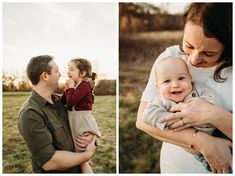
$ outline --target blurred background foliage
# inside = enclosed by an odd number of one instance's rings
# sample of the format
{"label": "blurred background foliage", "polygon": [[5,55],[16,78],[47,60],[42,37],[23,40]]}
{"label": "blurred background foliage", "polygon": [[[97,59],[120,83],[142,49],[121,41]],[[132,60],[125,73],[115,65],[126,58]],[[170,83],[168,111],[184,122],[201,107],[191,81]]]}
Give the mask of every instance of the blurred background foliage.
{"label": "blurred background foliage", "polygon": [[164,8],[157,7],[152,4],[146,3],[120,3],[119,6],[119,31],[122,32],[127,32],[131,33],[135,32],[152,31],[159,30],[157,31],[164,30],[180,30],[183,28],[182,15],[183,14],[168,14],[167,8],[162,9]]}

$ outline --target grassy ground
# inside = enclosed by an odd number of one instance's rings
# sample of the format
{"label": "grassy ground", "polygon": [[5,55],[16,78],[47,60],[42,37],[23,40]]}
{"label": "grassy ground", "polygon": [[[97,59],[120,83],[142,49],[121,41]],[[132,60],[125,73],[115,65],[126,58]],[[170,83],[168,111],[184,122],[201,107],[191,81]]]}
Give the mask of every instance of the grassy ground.
{"label": "grassy ground", "polygon": [[[30,93],[26,93],[3,93],[3,173],[31,173],[32,171],[30,159],[29,152],[22,138],[19,134],[17,127],[18,113],[22,104],[26,100]],[[95,155],[92,159],[92,163],[91,165],[95,173],[116,173],[116,111],[116,100],[115,96],[96,96],[96,99],[93,113],[96,118],[102,136],[100,140],[100,144],[96,151]]]}
{"label": "grassy ground", "polygon": [[119,167],[120,173],[156,173],[160,172],[159,159],[160,154],[161,142],[139,130],[135,126],[136,118],[141,96],[144,89],[147,83],[151,68],[158,55],[168,47],[176,44],[180,44],[182,36],[182,31],[164,31],[162,32],[148,32],[132,34],[121,34],[119,38],[119,90],[120,94],[119,99]]}

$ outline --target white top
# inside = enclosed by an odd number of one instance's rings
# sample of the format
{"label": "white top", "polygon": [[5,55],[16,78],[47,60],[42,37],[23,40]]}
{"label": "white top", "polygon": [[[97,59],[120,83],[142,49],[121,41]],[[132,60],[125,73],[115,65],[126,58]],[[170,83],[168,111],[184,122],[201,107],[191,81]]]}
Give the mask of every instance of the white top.
{"label": "white top", "polygon": [[[221,77],[227,77],[226,81],[222,83],[217,83],[213,78],[214,72],[217,67],[205,68],[198,68],[191,65],[190,60],[186,54],[180,50],[179,45],[175,45],[168,48],[162,53],[158,57],[153,66],[151,71],[148,83],[142,95],[141,101],[146,101],[148,102],[154,99],[158,94],[156,88],[156,80],[155,73],[156,67],[159,61],[169,56],[175,56],[180,57],[185,60],[188,65],[190,73],[191,73],[193,82],[203,83],[217,92],[221,99],[223,107],[228,111],[232,112],[232,67],[229,67],[222,70]],[[202,165],[202,163],[196,160],[193,155],[190,154],[181,148],[175,145],[164,142],[162,146],[161,153],[160,163],[161,167],[161,172],[164,173],[203,173],[207,172]],[[187,163],[187,166],[184,164]]]}

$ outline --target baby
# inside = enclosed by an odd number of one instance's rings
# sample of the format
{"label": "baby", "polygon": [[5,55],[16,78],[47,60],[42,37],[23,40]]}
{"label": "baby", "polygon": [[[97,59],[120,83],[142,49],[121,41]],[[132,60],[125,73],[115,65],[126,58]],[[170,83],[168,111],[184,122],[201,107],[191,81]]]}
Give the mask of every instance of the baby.
{"label": "baby", "polygon": [[[158,121],[161,117],[165,117],[173,112],[169,112],[170,108],[180,102],[184,102],[186,100],[191,97],[198,97],[202,98],[208,102],[212,104],[221,105],[221,101],[217,94],[211,89],[203,85],[196,83],[192,83],[190,73],[187,65],[183,59],[176,57],[167,57],[160,61],[159,62],[156,69],[156,79],[157,77],[156,86],[159,93],[159,96],[149,103],[146,108],[144,112],[143,117],[144,122],[154,127],[156,127],[162,130],[166,129],[166,123],[161,123]],[[204,125],[202,126],[192,126],[201,131],[207,132],[211,135],[215,128],[210,125]],[[199,155],[195,150],[185,149],[189,152],[193,154],[197,154],[195,158],[199,158],[200,153]],[[208,164],[200,159],[204,164],[204,166]]]}

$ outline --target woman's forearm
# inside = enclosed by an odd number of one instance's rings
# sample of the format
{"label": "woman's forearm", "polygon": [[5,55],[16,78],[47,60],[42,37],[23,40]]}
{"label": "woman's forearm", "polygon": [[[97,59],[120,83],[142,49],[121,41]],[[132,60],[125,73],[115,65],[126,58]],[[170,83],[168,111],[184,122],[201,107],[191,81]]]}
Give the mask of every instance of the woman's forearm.
{"label": "woman's forearm", "polygon": [[191,146],[195,146],[196,145],[194,140],[193,135],[196,129],[190,128],[177,132],[173,130],[165,130],[161,131],[160,129],[156,128],[153,127],[144,123],[142,119],[143,112],[147,104],[147,102],[141,102],[139,107],[136,124],[136,127],[141,130],[147,133],[153,137],[157,139],[162,141],[171,143],[182,147],[191,148]]}
{"label": "woman's forearm", "polygon": [[213,120],[211,120],[211,124],[225,134],[228,138],[232,139],[232,113],[231,113],[220,107],[216,107],[214,111],[213,110],[214,116]]}

